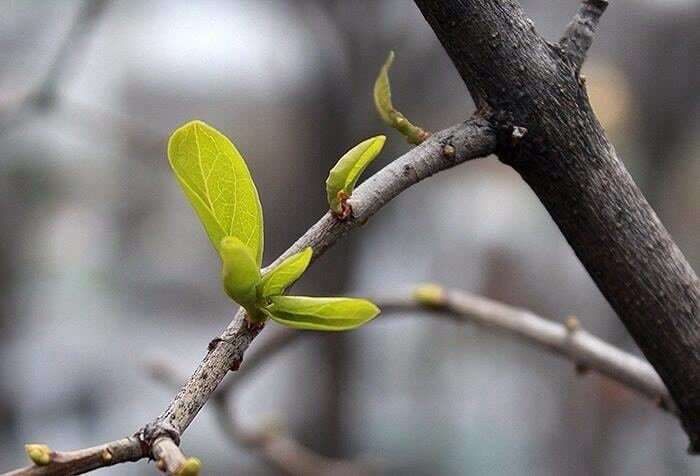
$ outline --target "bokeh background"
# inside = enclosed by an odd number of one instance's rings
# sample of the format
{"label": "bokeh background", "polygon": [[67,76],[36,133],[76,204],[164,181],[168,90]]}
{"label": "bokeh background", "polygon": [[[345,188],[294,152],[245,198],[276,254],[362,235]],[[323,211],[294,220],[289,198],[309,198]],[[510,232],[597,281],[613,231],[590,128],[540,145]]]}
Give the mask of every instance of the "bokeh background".
{"label": "bokeh background", "polygon": [[[379,121],[371,103],[372,81],[390,49],[398,53],[392,75],[395,103],[414,121],[434,131],[464,119],[474,110],[464,85],[414,4],[410,0],[78,1],[3,0],[0,5],[0,433],[0,471],[25,464],[22,444],[38,440],[60,450],[84,447],[132,433],[162,410],[174,392],[152,381],[144,369],[151,359],[164,359],[184,374],[191,372],[235,311],[220,288],[217,257],[171,175],[164,152],[169,131],[191,118],[201,118],[228,134],[244,153],[260,192],[266,220],[266,263],[273,259],[325,211],[324,178],[342,152],[371,134],[386,133],[390,139],[374,170],[408,149],[402,138]],[[700,472],[700,459],[685,454],[686,440],[676,420],[620,386],[593,374],[577,376],[572,364],[492,332],[418,316],[378,320],[354,333],[308,337],[273,359],[241,385],[236,404],[244,423],[253,428],[275,419],[300,442],[327,456],[378,461],[385,474],[506,475],[537,474],[685,475]],[[410,189],[321,259],[296,287],[304,293],[387,294],[407,292],[417,282],[434,281],[525,307],[558,321],[575,314],[588,330],[633,353],[639,352],[536,198],[512,170],[491,158],[462,165]],[[700,100],[700,2],[691,0],[615,0],[606,14],[585,68],[593,104],[625,163],[695,269],[700,268]],[[204,408],[183,439],[184,451],[203,459],[205,474],[272,474],[266,465],[222,436],[210,410]],[[578,6],[575,0],[522,0],[540,33],[556,40]],[[142,462],[101,470],[101,474],[155,474],[152,465]]]}

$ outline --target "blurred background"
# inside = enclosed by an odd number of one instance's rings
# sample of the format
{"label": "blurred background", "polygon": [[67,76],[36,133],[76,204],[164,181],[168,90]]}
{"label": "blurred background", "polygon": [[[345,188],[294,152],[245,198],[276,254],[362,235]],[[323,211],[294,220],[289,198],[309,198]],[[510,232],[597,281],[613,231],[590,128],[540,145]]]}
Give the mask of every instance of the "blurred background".
{"label": "blurred background", "polygon": [[[326,212],[324,181],[330,167],[344,151],[368,136],[384,132],[390,139],[374,170],[409,149],[402,137],[379,122],[371,102],[372,83],[390,48],[398,54],[392,73],[395,103],[410,119],[434,131],[464,120],[474,110],[464,85],[413,2],[406,0],[190,1],[75,1],[3,0],[0,9],[0,391],[0,471],[26,464],[22,444],[37,441],[58,449],[82,448],[130,434],[162,411],[175,392],[152,381],[144,368],[151,359],[166,359],[184,375],[191,372],[236,310],[220,288],[217,257],[171,174],[164,152],[169,132],[188,119],[201,118],[228,134],[245,156],[258,187],[265,213],[267,264]],[[275,418],[301,443],[327,456],[378,461],[384,474],[459,474],[682,475],[700,472],[700,459],[686,456],[686,439],[676,420],[625,389],[594,374],[577,376],[571,363],[491,332],[418,315],[378,320],[354,333],[308,337],[274,358],[241,385],[236,403],[244,424],[253,428]],[[573,313],[589,331],[635,354],[639,352],[536,198],[512,170],[491,157],[460,166],[413,187],[317,262],[297,286],[300,293],[366,295],[404,293],[418,282],[433,281],[492,297],[560,321]],[[605,15],[585,69],[594,106],[625,163],[695,269],[700,269],[700,100],[700,0],[615,0]],[[204,474],[275,474],[263,462],[223,437],[209,408],[203,410],[182,439],[184,451],[204,461]],[[558,38],[579,4],[576,0],[522,0],[539,31],[551,41]],[[155,474],[152,465],[142,462],[101,470],[101,474]]]}

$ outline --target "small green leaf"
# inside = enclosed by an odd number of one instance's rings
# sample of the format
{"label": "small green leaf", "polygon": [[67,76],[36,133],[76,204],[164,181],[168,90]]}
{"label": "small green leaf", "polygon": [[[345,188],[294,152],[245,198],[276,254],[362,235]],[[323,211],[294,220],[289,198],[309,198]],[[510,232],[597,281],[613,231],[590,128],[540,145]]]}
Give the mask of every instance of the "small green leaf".
{"label": "small green leaf", "polygon": [[231,141],[217,130],[201,121],[192,121],[177,129],[170,138],[168,146],[168,155],[171,166],[183,190],[202,222],[213,245],[219,253],[222,239],[227,236],[234,236],[251,248],[257,264],[261,265],[263,249],[263,224],[262,209],[254,183],[244,160]]}
{"label": "small green leaf", "polygon": [[381,151],[386,140],[386,136],[380,135],[368,139],[357,145],[344,154],[330,172],[326,182],[326,187],[328,202],[331,210],[337,214],[342,213],[342,199],[351,196],[358,179],[367,166],[376,158]]}
{"label": "small green leaf", "polygon": [[293,255],[286,259],[263,277],[258,287],[258,295],[263,298],[283,294],[287,288],[300,278],[307,268],[310,262],[313,252],[311,247],[307,247],[303,251]]}
{"label": "small green leaf", "polygon": [[357,328],[374,318],[380,313],[380,309],[370,301],[362,299],[335,297],[324,298],[318,297],[288,296],[276,296],[271,299],[272,303],[267,309],[269,317],[279,323],[288,327],[299,329],[327,331],[339,331]]}
{"label": "small green leaf", "polygon": [[257,300],[257,286],[260,281],[260,271],[250,248],[237,238],[232,236],[224,238],[221,242],[220,247],[221,258],[223,262],[222,271],[222,277],[225,291],[233,300],[247,308]]}
{"label": "small green leaf", "polygon": [[394,60],[395,54],[391,50],[385,62],[381,68],[378,76],[375,82],[373,91],[375,106],[380,117],[388,124],[392,126],[394,125],[393,115],[396,111],[392,103],[390,83],[389,79],[388,72]]}
{"label": "small green leaf", "polygon": [[408,142],[415,145],[422,143],[430,134],[421,128],[413,124],[399,111],[394,106],[392,102],[390,82],[388,72],[394,60],[394,52],[390,51],[386,61],[382,67],[375,81],[373,92],[375,107],[382,120],[405,136]]}

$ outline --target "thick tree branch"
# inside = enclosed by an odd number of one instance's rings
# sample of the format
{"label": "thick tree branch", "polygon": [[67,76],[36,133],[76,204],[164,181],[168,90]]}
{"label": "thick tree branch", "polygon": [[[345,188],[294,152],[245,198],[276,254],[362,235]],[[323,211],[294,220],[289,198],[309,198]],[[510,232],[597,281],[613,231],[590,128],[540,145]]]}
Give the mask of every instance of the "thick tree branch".
{"label": "thick tree branch", "polygon": [[551,45],[538,35],[516,0],[416,0],[417,4],[451,58],[484,116],[490,117],[500,132],[498,157],[518,171],[540,199],[587,270],[645,355],[664,381],[679,409],[683,426],[690,438],[690,451],[700,452],[700,284],[694,272],[622,164],[591,109],[585,89],[567,55],[562,55],[560,45]]}
{"label": "thick tree branch", "polygon": [[608,5],[608,0],[583,0],[577,12],[567,28],[560,42],[564,54],[569,56],[570,60],[577,70],[581,68],[584,62],[587,53],[592,43],[601,17]]}
{"label": "thick tree branch", "polygon": [[[317,258],[349,231],[363,224],[392,199],[407,188],[436,173],[472,159],[487,156],[496,150],[496,135],[489,122],[476,118],[436,133],[423,143],[389,164],[358,187],[348,202],[352,208],[352,215],[342,222],[328,212],[273,263],[265,271],[270,269],[287,257],[307,247],[313,248],[313,259]],[[249,325],[243,311],[239,310],[232,321],[220,336],[210,343],[208,352],[197,369],[161,415],[138,432],[138,437],[130,440],[134,459],[115,459],[85,468],[75,474],[121,462],[162,454],[164,443],[167,448],[176,447],[181,435],[230,370],[237,370],[249,345],[263,328]],[[31,471],[49,471],[47,466],[38,468],[30,467]],[[167,467],[169,473],[176,474],[177,468]],[[55,474],[37,472],[30,474]],[[170,444],[169,439],[176,445]]]}

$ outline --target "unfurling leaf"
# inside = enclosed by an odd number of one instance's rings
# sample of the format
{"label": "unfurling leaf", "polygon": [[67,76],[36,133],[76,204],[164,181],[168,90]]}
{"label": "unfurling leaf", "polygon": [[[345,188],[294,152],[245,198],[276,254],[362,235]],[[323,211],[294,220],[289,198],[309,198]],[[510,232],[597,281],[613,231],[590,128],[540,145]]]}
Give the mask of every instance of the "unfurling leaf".
{"label": "unfurling leaf", "polygon": [[222,275],[225,291],[233,300],[242,305],[248,309],[257,299],[257,286],[260,281],[260,271],[250,248],[237,238],[233,236],[229,236],[224,238],[221,242],[220,247],[220,252],[223,264],[222,267]]}
{"label": "unfurling leaf", "polygon": [[380,313],[380,309],[370,301],[362,299],[337,297],[327,298],[295,296],[276,296],[271,298],[272,303],[266,310],[270,318],[285,326],[298,329],[328,331],[339,331],[353,329],[358,327],[374,318]]}
{"label": "unfurling leaf", "polygon": [[386,140],[386,136],[380,135],[368,139],[357,145],[344,154],[331,170],[326,181],[326,187],[328,203],[332,211],[337,214],[343,214],[343,200],[351,196],[355,186],[359,177],[366,168],[377,156],[381,151]]}
{"label": "unfurling leaf", "polygon": [[373,92],[375,107],[382,120],[405,136],[409,143],[417,145],[421,143],[429,136],[428,132],[413,124],[399,111],[393,105],[391,95],[391,90],[388,72],[394,60],[394,52],[390,51],[386,61],[381,68],[378,76],[375,82]]}
{"label": "unfurling leaf", "polygon": [[258,266],[262,263],[263,243],[263,222],[262,209],[256,188],[244,160],[231,141],[218,131],[201,121],[192,121],[177,129],[170,138],[168,146],[168,155],[171,166],[185,194],[200,218],[213,245],[219,253],[222,238],[233,235],[250,248]]}
{"label": "unfurling leaf", "polygon": [[279,295],[283,294],[287,288],[295,282],[306,270],[310,262],[313,252],[311,247],[307,247],[303,251],[293,255],[286,259],[263,277],[258,287],[258,295],[263,298]]}
{"label": "unfurling leaf", "polygon": [[376,109],[382,120],[393,127],[394,123],[393,115],[397,112],[396,111],[392,104],[390,83],[389,79],[388,72],[394,60],[395,54],[391,50],[385,62],[381,68],[374,85],[374,100]]}

